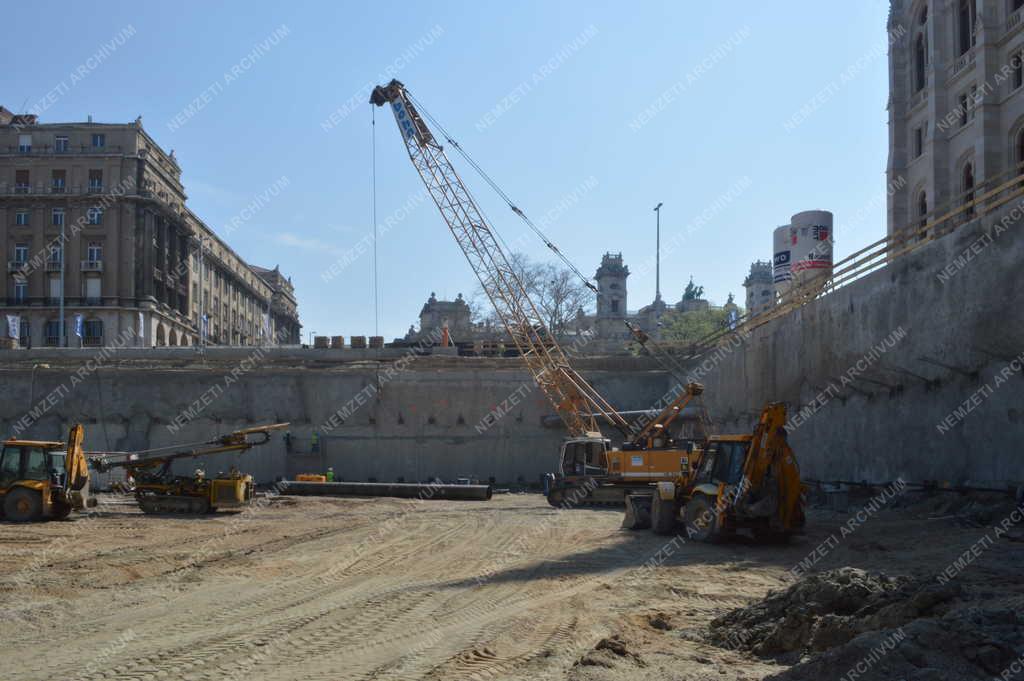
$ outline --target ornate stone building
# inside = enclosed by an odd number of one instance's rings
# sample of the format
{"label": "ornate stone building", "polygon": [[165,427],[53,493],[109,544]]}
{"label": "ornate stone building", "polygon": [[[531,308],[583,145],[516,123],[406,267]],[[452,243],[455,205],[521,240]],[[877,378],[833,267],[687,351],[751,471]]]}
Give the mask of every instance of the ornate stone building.
{"label": "ornate stone building", "polygon": [[[7,251],[7,270],[0,284],[2,315],[18,320],[20,345],[59,345],[59,313],[61,299],[65,309],[65,336],[68,345],[193,345],[199,340],[202,314],[207,317],[207,343],[252,345],[275,333],[279,324],[287,325],[288,333],[299,326],[292,293],[256,272],[187,207],[180,167],[173,153],[166,153],[144,130],[141,119],[125,124],[87,122],[43,124],[33,115],[16,115],[0,106],[0,242]],[[82,318],[82,341],[75,336],[75,318]],[[199,302],[200,282],[206,298]]]}
{"label": "ornate stone building", "polygon": [[888,233],[923,224],[927,213],[970,200],[977,185],[1017,168],[1024,160],[1024,0],[891,0],[888,24],[890,96],[889,100]]}
{"label": "ornate stone building", "polygon": [[426,337],[447,324],[452,342],[467,342],[476,338],[476,331],[472,322],[471,309],[460,292],[454,301],[437,300],[436,295],[433,291],[428,300],[423,306],[419,315],[419,332],[410,327],[405,340],[416,340]]}
{"label": "ornate stone building", "polygon": [[775,301],[773,279],[773,264],[768,261],[758,261],[751,264],[749,273],[743,283],[746,290],[746,310],[752,316],[765,312],[773,307]]}

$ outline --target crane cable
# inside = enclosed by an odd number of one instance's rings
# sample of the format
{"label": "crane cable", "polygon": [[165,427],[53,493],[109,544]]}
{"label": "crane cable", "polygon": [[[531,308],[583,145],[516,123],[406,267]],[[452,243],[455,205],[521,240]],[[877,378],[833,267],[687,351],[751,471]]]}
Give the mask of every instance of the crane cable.
{"label": "crane cable", "polygon": [[551,251],[555,253],[568,268],[590,289],[597,293],[597,288],[590,281],[533,222],[512,200],[501,188],[447,131],[441,123],[433,116],[429,112],[418,99],[413,96],[409,91],[405,90],[406,94],[413,102],[417,108],[444,136],[446,140],[470,165],[505,202],[516,215],[520,217]]}

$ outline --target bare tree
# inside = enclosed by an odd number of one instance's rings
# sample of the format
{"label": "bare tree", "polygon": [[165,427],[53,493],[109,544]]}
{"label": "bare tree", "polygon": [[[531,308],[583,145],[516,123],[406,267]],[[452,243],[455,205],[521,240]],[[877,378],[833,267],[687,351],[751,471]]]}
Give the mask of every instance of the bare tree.
{"label": "bare tree", "polygon": [[[556,335],[561,334],[570,328],[576,317],[577,309],[587,309],[593,302],[594,294],[569,269],[550,264],[532,262],[524,253],[514,252],[509,259],[511,267],[542,315],[547,326]],[[472,308],[475,323],[503,330],[491,303],[479,284],[474,291]]]}

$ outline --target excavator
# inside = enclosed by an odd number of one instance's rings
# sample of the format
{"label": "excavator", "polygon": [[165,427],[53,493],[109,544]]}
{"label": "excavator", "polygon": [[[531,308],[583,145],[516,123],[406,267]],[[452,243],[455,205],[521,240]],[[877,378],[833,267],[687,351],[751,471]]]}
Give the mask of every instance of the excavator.
{"label": "excavator", "polygon": [[[547,325],[492,229],[424,118],[429,118],[451,147],[465,158],[499,194],[508,205],[591,290],[598,291],[465,152],[400,82],[395,80],[374,89],[369,102],[377,107],[390,106],[410,159],[463,252],[521,358],[567,428],[567,439],[562,443],[558,466],[548,487],[548,500],[552,505],[604,503],[623,504],[627,493],[644,490],[653,482],[676,478],[689,468],[690,447],[681,447],[668,433],[668,425],[677,418],[688,401],[704,392],[702,386],[691,384],[651,422],[638,430],[572,367],[568,357]],[[609,424],[621,432],[624,444],[621,449],[612,449],[611,440],[600,431],[599,422]]]}
{"label": "excavator", "polygon": [[79,510],[96,505],[96,499],[89,496],[89,476],[86,459],[82,447],[84,429],[79,423],[70,428],[67,442],[6,439],[0,451],[0,506],[7,521],[20,522],[66,518],[72,510]]}
{"label": "excavator", "polygon": [[626,498],[626,513],[623,524],[626,529],[651,529],[659,535],[675,534],[682,523],[688,537],[697,541],[716,543],[742,533],[752,535],[757,541],[784,542],[801,531],[805,522],[804,506],[805,490],[794,453],[788,443],[785,429],[786,409],[782,403],[771,403],[764,408],[752,433],[740,435],[711,435],[702,448],[695,451],[691,466],[672,481],[660,481],[643,492],[631,494]]}
{"label": "excavator", "polygon": [[[254,495],[254,481],[250,475],[243,474],[233,467],[225,474],[209,477],[200,469],[192,477],[171,474],[171,466],[175,460],[246,451],[269,441],[273,431],[286,429],[289,422],[243,429],[205,442],[195,443],[192,449],[169,452],[174,446],[134,453],[126,452],[89,452],[89,465],[97,471],[103,472],[122,467],[134,482],[134,496],[140,509],[147,514],[200,514],[243,507],[251,501]],[[263,437],[258,440],[249,439],[256,435]]]}

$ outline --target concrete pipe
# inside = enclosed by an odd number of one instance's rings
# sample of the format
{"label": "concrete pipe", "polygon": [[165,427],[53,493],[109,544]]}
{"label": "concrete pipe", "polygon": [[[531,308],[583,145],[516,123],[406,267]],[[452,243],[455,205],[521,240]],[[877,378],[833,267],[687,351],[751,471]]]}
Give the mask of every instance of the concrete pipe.
{"label": "concrete pipe", "polygon": [[309,496],[351,496],[416,498],[426,500],[489,500],[492,496],[492,488],[488,485],[425,484],[411,483],[313,482],[288,481],[279,484],[282,494]]}

